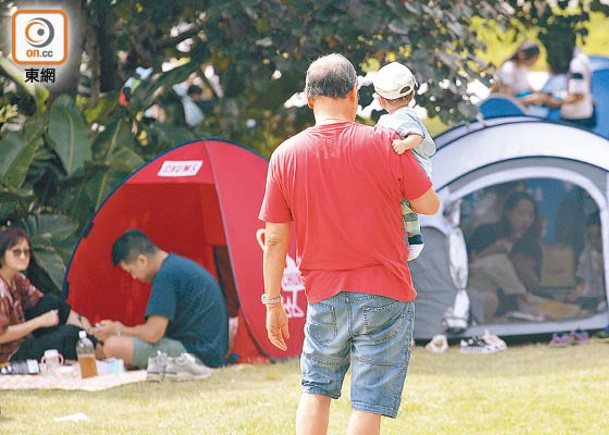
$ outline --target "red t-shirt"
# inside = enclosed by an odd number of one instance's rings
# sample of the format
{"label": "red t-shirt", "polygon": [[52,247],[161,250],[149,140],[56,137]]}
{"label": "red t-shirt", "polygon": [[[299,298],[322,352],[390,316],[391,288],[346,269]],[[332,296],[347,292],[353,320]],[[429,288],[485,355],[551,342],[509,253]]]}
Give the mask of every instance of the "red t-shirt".
{"label": "red t-shirt", "polygon": [[274,152],[270,160],[264,197],[259,217],[263,221],[273,223],[295,222],[297,246],[297,262],[303,278],[308,301],[314,303],[329,298],[342,291],[349,291],[380,295],[402,301],[412,301],[416,296],[407,264],[407,251],[400,202],[403,197],[410,200],[420,197],[431,187],[431,183],[410,151],[398,156],[390,145],[397,136],[393,130],[350,122],[334,124],[311,127],[284,142]]}

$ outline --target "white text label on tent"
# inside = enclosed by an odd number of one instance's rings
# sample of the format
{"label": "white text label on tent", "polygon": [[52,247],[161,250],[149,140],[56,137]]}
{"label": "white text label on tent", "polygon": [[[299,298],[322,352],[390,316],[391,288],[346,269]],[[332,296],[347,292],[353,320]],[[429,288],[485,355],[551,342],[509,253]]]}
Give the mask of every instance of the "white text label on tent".
{"label": "white text label on tent", "polygon": [[160,170],[157,175],[161,177],[180,177],[195,176],[199,171],[203,164],[203,161],[199,160],[190,160],[188,161],[164,161]]}

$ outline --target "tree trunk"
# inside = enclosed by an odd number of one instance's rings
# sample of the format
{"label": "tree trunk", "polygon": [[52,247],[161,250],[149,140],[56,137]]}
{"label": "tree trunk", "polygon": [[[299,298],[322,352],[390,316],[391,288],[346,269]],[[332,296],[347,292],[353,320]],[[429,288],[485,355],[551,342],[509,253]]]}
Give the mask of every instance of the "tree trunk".
{"label": "tree trunk", "polygon": [[56,82],[48,87],[51,93],[51,99],[60,94],[68,94],[74,97],[77,93],[77,89],[80,76],[80,68],[84,46],[84,30],[87,24],[86,9],[86,0],[74,1],[63,0],[61,7],[64,10],[69,11],[69,16],[72,20],[69,24],[68,47],[69,45],[67,60],[64,64],[56,68]]}
{"label": "tree trunk", "polygon": [[114,38],[113,32],[114,30],[114,22],[111,2],[107,1],[97,1],[92,3],[97,19],[97,25],[95,29],[96,35],[97,47],[99,55],[99,83],[101,93],[120,89],[122,81],[118,75],[118,71],[116,51],[113,44]]}

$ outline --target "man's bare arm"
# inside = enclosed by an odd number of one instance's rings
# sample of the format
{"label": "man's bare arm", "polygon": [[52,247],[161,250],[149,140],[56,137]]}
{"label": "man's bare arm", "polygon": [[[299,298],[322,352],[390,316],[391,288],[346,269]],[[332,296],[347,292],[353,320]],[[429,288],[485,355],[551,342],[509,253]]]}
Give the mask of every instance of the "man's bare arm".
{"label": "man's bare arm", "polygon": [[427,215],[435,214],[439,210],[440,202],[439,197],[432,186],[425,193],[416,199],[413,200],[409,200],[411,208],[413,211],[419,214],[429,214]]}
{"label": "man's bare arm", "polygon": [[[265,230],[265,246],[263,260],[263,269],[265,294],[268,299],[274,299],[280,296],[281,292],[281,283],[285,266],[285,261],[290,239],[290,223],[267,223]],[[272,344],[278,348],[283,350],[287,350],[285,339],[289,338],[288,319],[282,303],[267,304],[267,317],[266,321],[268,337]]]}

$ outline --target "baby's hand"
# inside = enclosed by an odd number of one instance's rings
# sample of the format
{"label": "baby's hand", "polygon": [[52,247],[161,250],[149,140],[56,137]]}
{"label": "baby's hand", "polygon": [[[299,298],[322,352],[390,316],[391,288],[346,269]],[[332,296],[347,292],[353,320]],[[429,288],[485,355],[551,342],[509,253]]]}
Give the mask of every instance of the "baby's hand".
{"label": "baby's hand", "polygon": [[395,152],[399,155],[403,154],[408,148],[404,140],[399,139],[395,139],[392,143],[392,146]]}

